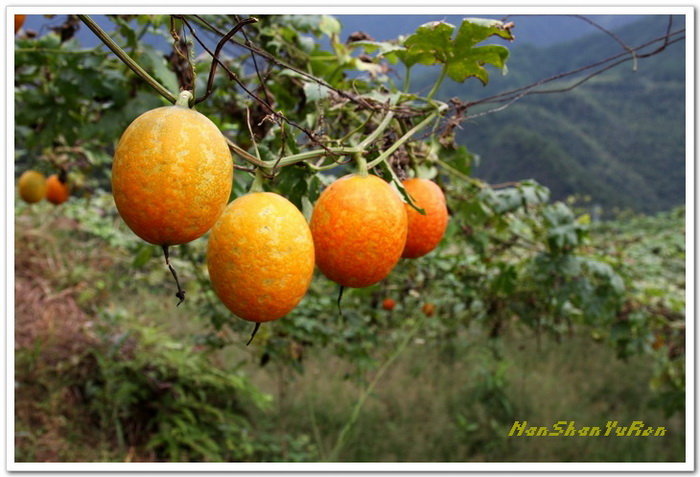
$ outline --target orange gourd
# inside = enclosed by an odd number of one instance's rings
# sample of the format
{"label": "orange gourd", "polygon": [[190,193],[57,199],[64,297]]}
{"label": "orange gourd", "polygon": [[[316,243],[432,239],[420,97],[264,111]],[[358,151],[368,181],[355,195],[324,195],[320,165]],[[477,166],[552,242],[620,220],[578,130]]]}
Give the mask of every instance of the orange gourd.
{"label": "orange gourd", "polygon": [[408,220],[408,230],[406,243],[401,257],[408,258],[416,258],[426,255],[438,245],[444,235],[448,221],[448,213],[444,194],[438,185],[429,180],[416,178],[403,181],[403,186],[418,206],[425,211],[425,216],[411,206],[406,205]]}
{"label": "orange gourd", "polygon": [[323,274],[340,285],[348,287],[365,287],[381,281],[389,274],[400,258],[406,240],[407,220],[404,204],[399,195],[388,183],[374,175],[353,175],[340,178],[323,191],[314,207],[310,224],[316,250],[316,263]]}
{"label": "orange gourd", "polygon": [[62,182],[57,174],[52,174],[46,181],[47,190],[46,193],[46,199],[53,204],[58,205],[63,203],[68,200],[70,193],[68,185],[66,182]]}
{"label": "orange gourd", "polygon": [[20,177],[18,183],[19,195],[26,203],[35,203],[41,201],[46,195],[47,186],[45,176],[38,172],[31,170],[24,172]]}
{"label": "orange gourd", "polygon": [[134,233],[149,243],[165,246],[187,243],[203,235],[212,227],[225,208],[230,195],[233,177],[233,161],[225,138],[216,126],[207,117],[185,106],[189,93],[184,91],[176,105],[157,108],[143,114],[134,120],[124,132],[115,150],[112,172],[112,190],[116,206],[121,216]]}
{"label": "orange gourd", "polygon": [[240,197],[228,205],[210,232],[207,253],[207,265],[212,285],[217,295],[230,311],[242,319],[259,323],[278,319],[289,313],[303,298],[311,281],[314,268],[314,246],[312,236],[305,218],[294,205],[282,196],[267,192],[254,192]]}

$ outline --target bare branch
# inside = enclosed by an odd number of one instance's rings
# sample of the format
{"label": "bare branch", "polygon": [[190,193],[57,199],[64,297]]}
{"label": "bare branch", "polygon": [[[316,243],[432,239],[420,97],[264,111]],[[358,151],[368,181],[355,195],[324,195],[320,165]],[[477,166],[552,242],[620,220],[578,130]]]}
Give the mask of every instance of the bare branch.
{"label": "bare branch", "polygon": [[606,34],[615,40],[619,44],[635,58],[635,65],[633,69],[636,71],[636,52],[622,41],[616,34],[600,25],[589,18],[582,15],[573,15],[574,17],[582,20],[588,23]]}
{"label": "bare branch", "polygon": [[[207,83],[207,89],[205,95],[196,100],[195,104],[198,104],[208,98],[211,94],[213,90],[213,85],[214,77],[218,64],[224,65],[219,59],[220,52],[224,45],[242,28],[246,25],[252,23],[257,22],[257,19],[250,17],[241,21],[222,37],[218,43],[214,52],[212,55],[213,59]],[[228,70],[230,77],[235,76]]]}
{"label": "bare branch", "polygon": [[[267,103],[271,105],[272,103],[268,91],[266,84],[261,75],[256,58],[255,53],[251,51],[251,58],[261,87],[265,96]],[[245,41],[246,45],[250,45],[251,43],[245,30],[242,31]],[[237,21],[241,21],[237,14],[235,17]]]}
{"label": "bare branch", "polygon": [[[622,63],[637,58],[646,58],[657,54],[663,51],[670,45],[685,39],[685,36],[677,36],[685,33],[685,28],[671,33],[670,23],[665,35],[656,38],[634,48],[629,48],[634,52],[634,56],[629,56],[628,52],[620,53],[590,64],[540,80],[525,86],[467,103],[468,108],[481,104],[496,103],[506,103],[496,108],[470,115],[464,116],[464,120],[472,119],[504,110],[511,105],[526,96],[537,94],[549,94],[569,91],[598,75]],[[535,90],[540,86],[578,74],[594,68],[598,68],[580,80],[566,87],[546,90]],[[655,44],[664,41],[657,49],[641,54],[637,52]]]}
{"label": "bare branch", "polygon": [[[232,37],[229,41],[252,52],[257,54],[279,67],[291,70],[309,80],[327,88],[335,92],[340,96],[349,100],[359,105],[364,108],[372,110],[380,110],[387,108],[379,103],[371,103],[360,96],[353,95],[349,92],[337,89],[325,81],[316,77],[309,73],[293,66],[285,62],[250,42],[250,44],[241,43]],[[224,34],[199,15],[193,15],[198,21],[211,31],[221,36]]]}
{"label": "bare branch", "polygon": [[[184,17],[180,17],[198,43],[212,56],[212,72],[215,71],[215,65],[221,66],[228,74],[230,79],[237,83],[242,90],[260,104],[262,105],[269,115],[277,120],[282,120],[303,132],[312,142],[325,150],[329,154],[333,155],[335,154],[317,139],[314,133],[295,122],[287,118],[283,113],[274,110],[270,104],[261,98],[247,87],[230,68],[221,61],[219,57],[220,51],[224,44],[232,38],[231,31],[221,39],[217,45],[216,49],[213,53],[208,49],[206,45],[197,35],[190,23]],[[205,97],[199,99],[196,103],[200,102],[210,95],[211,84],[213,81],[213,76],[210,72],[209,83]]]}

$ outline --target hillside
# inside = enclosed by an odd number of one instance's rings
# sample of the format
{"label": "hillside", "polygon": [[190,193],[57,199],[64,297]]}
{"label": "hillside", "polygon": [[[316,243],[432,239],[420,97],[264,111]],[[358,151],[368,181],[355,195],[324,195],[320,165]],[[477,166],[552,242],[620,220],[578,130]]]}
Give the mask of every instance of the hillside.
{"label": "hillside", "polygon": [[[592,196],[592,202],[609,210],[616,207],[648,212],[664,210],[684,202],[685,192],[685,50],[682,42],[671,46],[661,55],[639,60],[637,71],[633,71],[631,61],[592,79],[571,92],[523,98],[504,112],[485,116],[466,123],[457,139],[482,158],[474,174],[492,182],[533,178],[550,187],[556,199],[575,194]],[[485,90],[476,82],[462,84],[448,83],[443,88],[442,97],[476,98],[524,85],[542,78],[588,64],[620,51],[620,47],[610,36],[595,34],[576,41],[544,48],[512,45],[508,76],[493,75],[491,84]],[[664,33],[669,17],[651,16],[615,32],[629,45],[637,45]],[[681,19],[674,21],[674,30],[682,27]]]}

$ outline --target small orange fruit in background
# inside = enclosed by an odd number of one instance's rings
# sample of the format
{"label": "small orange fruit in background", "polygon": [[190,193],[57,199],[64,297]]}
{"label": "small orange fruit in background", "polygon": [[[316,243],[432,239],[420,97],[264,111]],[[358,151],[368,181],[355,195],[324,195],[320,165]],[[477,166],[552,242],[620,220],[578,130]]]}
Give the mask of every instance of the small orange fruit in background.
{"label": "small orange fruit in background", "polygon": [[19,194],[24,201],[28,203],[35,203],[41,201],[46,195],[47,188],[45,176],[38,172],[31,170],[24,172],[20,177],[18,182]]}
{"label": "small orange fruit in background", "polygon": [[26,15],[16,15],[15,14],[14,19],[15,35],[23,25],[25,21],[26,17]]}
{"label": "small orange fruit in background", "polygon": [[435,304],[429,302],[424,304],[423,305],[421,309],[424,314],[429,317],[433,316],[435,312]]}
{"label": "small orange fruit in background", "polygon": [[402,254],[403,258],[417,258],[425,255],[431,251],[438,245],[444,234],[447,226],[448,216],[444,194],[438,185],[429,180],[416,178],[403,181],[403,186],[418,206],[424,210],[426,214],[422,214],[409,205],[405,205],[408,217],[408,232],[405,247]]}
{"label": "small orange fruit in background", "polygon": [[68,200],[70,194],[68,185],[66,182],[62,182],[57,174],[52,174],[46,181],[47,190],[46,193],[46,199],[53,204],[58,205],[63,203]]}
{"label": "small orange fruit in background", "polygon": [[314,244],[308,225],[303,215],[291,202],[279,195],[267,192],[256,192],[242,196],[230,203],[212,229],[209,238],[207,253],[207,264],[212,285],[217,295],[230,311],[242,319],[259,323],[278,319],[290,312],[303,298],[311,281],[314,268]]}
{"label": "small orange fruit in background", "polygon": [[175,245],[189,242],[200,237],[212,227],[228,203],[233,179],[233,160],[225,139],[215,124],[202,114],[188,108],[184,91],[176,105],[157,108],[140,115],[125,130],[115,150],[112,172],[112,190],[117,208],[121,216],[133,232],[147,242],[159,245]]}
{"label": "small orange fruit in background", "polygon": [[351,174],[337,180],[322,192],[314,208],[310,224],[316,251],[316,263],[323,274],[331,280],[345,287],[365,287],[381,281],[389,274],[400,258],[406,240],[407,220],[404,204],[398,194],[388,183],[376,176],[370,175],[364,176]]}
{"label": "small orange fruit in background", "polygon": [[394,309],[396,305],[396,301],[390,298],[387,298],[383,300],[382,304],[382,308],[385,310],[390,311]]}

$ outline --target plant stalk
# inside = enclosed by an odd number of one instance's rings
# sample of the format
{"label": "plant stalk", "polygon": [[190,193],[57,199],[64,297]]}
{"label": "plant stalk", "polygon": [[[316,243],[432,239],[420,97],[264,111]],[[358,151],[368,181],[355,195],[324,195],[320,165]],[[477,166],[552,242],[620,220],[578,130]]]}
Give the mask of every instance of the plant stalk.
{"label": "plant stalk", "polygon": [[447,70],[447,66],[445,65],[444,65],[441,71],[440,75],[430,91],[426,97],[428,99],[432,99],[432,97],[436,94],[444,79],[446,75]]}
{"label": "plant stalk", "polygon": [[342,429],[338,437],[334,446],[329,455],[329,461],[333,461],[337,460],[338,456],[344,445],[348,433],[357,421],[360,412],[365,402],[376,386],[384,374],[393,363],[405,350],[415,334],[420,328],[424,320],[423,316],[408,333],[406,337],[400,344],[394,352],[382,365],[377,371],[373,379],[357,401],[350,417]]}
{"label": "plant stalk", "polygon": [[375,130],[356,146],[361,150],[366,149],[368,145],[375,141],[385,130],[394,116],[394,111],[389,111]]}
{"label": "plant stalk", "polygon": [[406,66],[405,70],[406,70],[403,83],[403,92],[408,93],[410,88],[411,68],[407,66]]}
{"label": "plant stalk", "polygon": [[388,158],[394,152],[417,132],[425,127],[434,120],[438,113],[436,112],[431,114],[426,118],[407,132],[393,144],[376,158],[369,163],[368,164],[368,168],[372,168]]}
{"label": "plant stalk", "polygon": [[[279,167],[286,166],[310,159],[314,159],[328,154],[328,151],[324,149],[318,149],[293,155],[287,156],[278,161],[270,161],[264,164],[267,167],[272,167],[276,164]],[[355,154],[361,150],[357,147],[331,147],[327,150],[340,155],[349,154]]]}
{"label": "plant stalk", "polygon": [[192,92],[186,90],[182,90],[184,91],[181,91],[176,100],[175,105],[178,106],[188,108],[190,107],[193,96]]}
{"label": "plant stalk", "polygon": [[249,190],[249,193],[264,192],[263,184],[264,180],[263,173],[261,168],[257,168],[255,174],[254,179]]}

